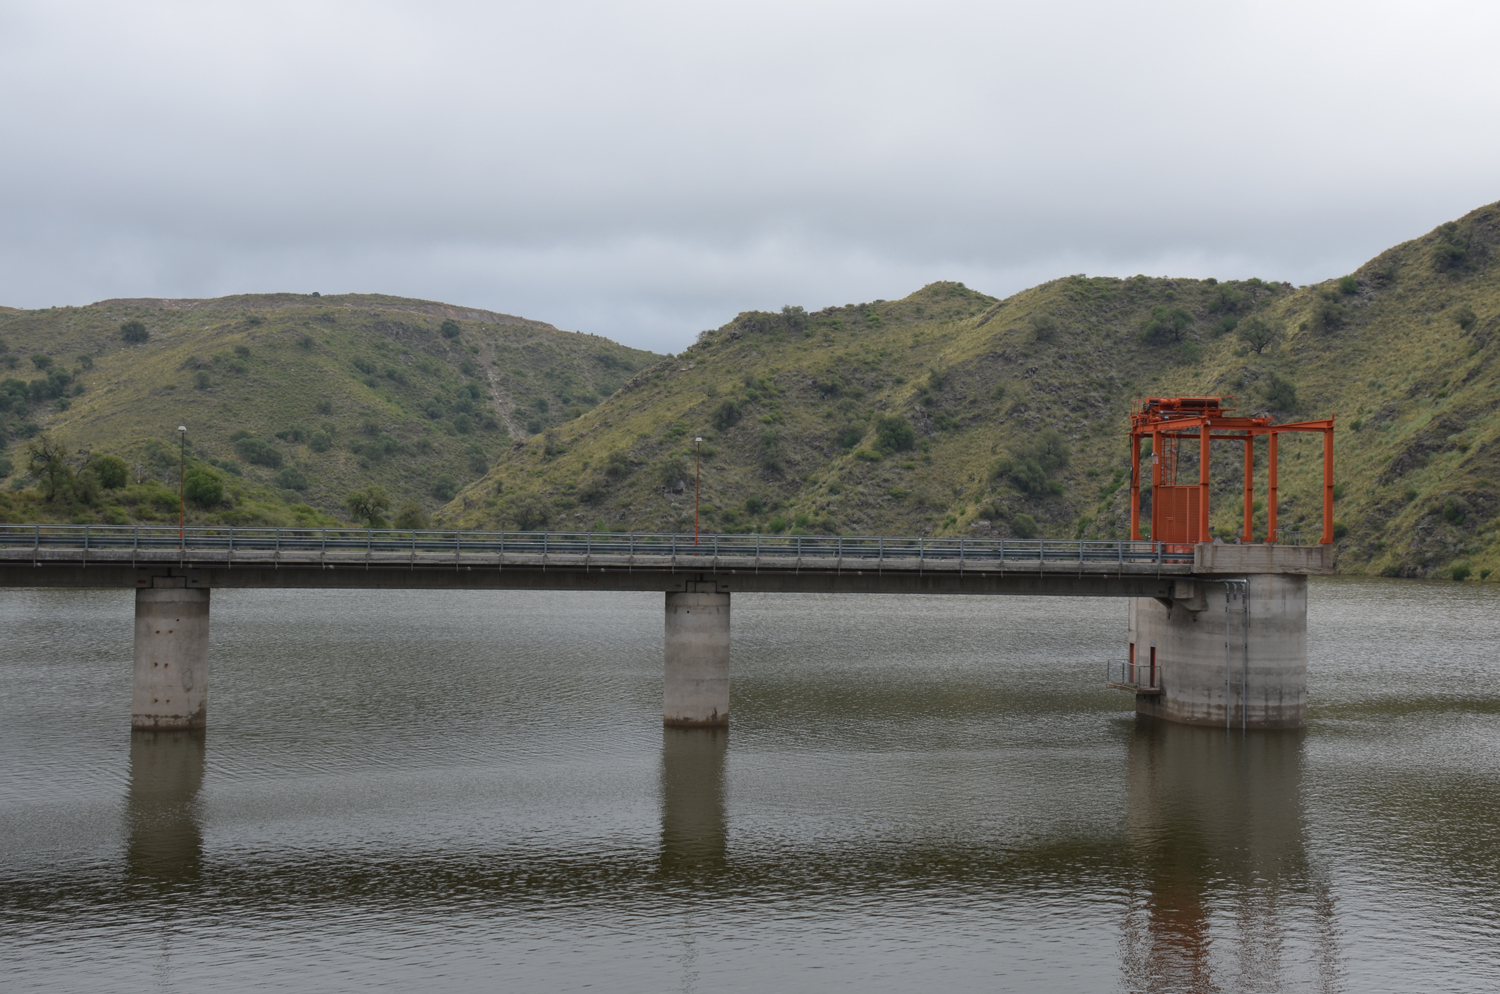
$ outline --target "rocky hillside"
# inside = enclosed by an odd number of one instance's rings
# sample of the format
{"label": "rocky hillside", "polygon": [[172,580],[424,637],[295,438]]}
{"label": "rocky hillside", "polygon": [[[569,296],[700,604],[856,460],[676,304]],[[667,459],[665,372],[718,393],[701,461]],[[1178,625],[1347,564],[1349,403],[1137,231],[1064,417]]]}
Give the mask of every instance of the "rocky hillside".
{"label": "rocky hillside", "polygon": [[[0,308],[0,480],[0,514],[10,519],[149,520],[176,515],[177,425],[188,426],[189,457],[198,472],[218,479],[223,498],[194,504],[196,519],[251,524],[348,519],[348,494],[378,485],[390,495],[385,517],[406,506],[410,519],[450,501],[463,485],[483,475],[514,437],[525,437],[579,416],[659,357],[591,335],[564,332],[544,323],[490,312],[386,296],[269,294],[202,300],[119,300],[34,311]],[[128,485],[113,488],[81,475],[105,455],[125,463]],[[48,439],[57,453],[53,473],[30,474],[38,438]],[[57,473],[66,476],[63,494],[56,493]]]}
{"label": "rocky hillside", "polygon": [[[1067,277],[999,301],[955,283],[935,283],[906,298],[806,312],[796,307],[740,315],[681,354],[645,368],[598,408],[505,450],[492,470],[443,510],[445,520],[470,526],[678,530],[692,528],[694,439],[701,436],[703,524],[709,530],[966,535],[1122,536],[1127,529],[1127,411],[1142,395],[1234,394],[1240,412],[1269,413],[1281,421],[1336,415],[1339,560],[1343,571],[1486,576],[1500,565],[1496,532],[1500,387],[1500,205],[1492,205],[1381,254],[1356,272],[1308,287],[1261,281]],[[1281,524],[1304,541],[1316,541],[1320,509],[1320,443],[1312,435],[1283,444]],[[1215,461],[1215,529],[1228,536],[1238,525],[1242,467],[1236,451],[1223,451]],[[1257,486],[1264,492],[1264,451]]]}

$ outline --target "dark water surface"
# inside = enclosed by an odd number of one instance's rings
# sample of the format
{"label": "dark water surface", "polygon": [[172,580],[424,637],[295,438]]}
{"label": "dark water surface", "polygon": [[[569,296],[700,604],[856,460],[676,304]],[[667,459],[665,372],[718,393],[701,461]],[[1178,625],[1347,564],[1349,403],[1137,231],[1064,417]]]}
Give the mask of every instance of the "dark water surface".
{"label": "dark water surface", "polygon": [[684,733],[660,728],[661,595],[218,591],[214,594],[209,733],[203,737],[130,734],[130,592],[0,591],[0,986],[7,990],[613,990],[1496,991],[1500,986],[1500,604],[1494,587],[1327,579],[1313,589],[1308,731],[1249,735],[1136,722],[1126,695],[1102,687],[1103,659],[1124,650],[1125,602],[1018,598],[735,596],[732,731]]}

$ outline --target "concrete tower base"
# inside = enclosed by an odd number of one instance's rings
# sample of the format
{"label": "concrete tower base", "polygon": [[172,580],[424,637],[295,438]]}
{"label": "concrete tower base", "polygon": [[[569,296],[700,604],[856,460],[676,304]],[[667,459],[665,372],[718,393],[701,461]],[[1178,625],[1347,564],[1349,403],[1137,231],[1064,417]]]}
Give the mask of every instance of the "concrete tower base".
{"label": "concrete tower base", "polygon": [[1236,728],[1297,728],[1306,725],[1306,639],[1307,576],[1269,573],[1236,578],[1192,580],[1191,595],[1170,600],[1132,599],[1129,614],[1129,636],[1142,683],[1154,656],[1160,692],[1136,694],[1136,712],[1186,724]]}
{"label": "concrete tower base", "polygon": [[143,730],[201,729],[206,726],[210,589],[179,587],[140,588],[136,592],[132,728]]}
{"label": "concrete tower base", "polygon": [[689,583],[689,587],[701,586],[704,591],[667,592],[665,596],[665,645],[664,724],[671,726],[706,727],[728,725],[729,714],[730,594],[713,592],[713,583]]}

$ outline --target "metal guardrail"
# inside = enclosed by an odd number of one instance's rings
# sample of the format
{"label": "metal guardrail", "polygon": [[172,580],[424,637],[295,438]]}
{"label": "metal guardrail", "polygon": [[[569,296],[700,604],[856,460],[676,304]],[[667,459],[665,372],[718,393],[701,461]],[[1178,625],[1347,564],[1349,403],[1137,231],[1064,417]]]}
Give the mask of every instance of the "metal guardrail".
{"label": "metal guardrail", "polygon": [[1156,694],[1162,693],[1160,662],[1133,662],[1129,660],[1111,660],[1106,663],[1106,686],[1114,688],[1130,690],[1137,693]]}
{"label": "metal guardrail", "polygon": [[607,565],[654,559],[733,559],[754,561],[759,568],[795,568],[809,560],[839,562],[846,568],[896,562],[962,569],[1011,568],[1031,563],[1148,568],[1192,564],[1192,551],[1147,541],[1012,540],[908,537],[711,534],[694,539],[693,535],[583,532],[525,532],[235,527],[194,527],[181,531],[170,526],[38,525],[0,525],[0,561],[87,561],[92,557],[117,563],[126,559],[238,562],[241,557],[248,565],[319,562],[333,556],[343,566],[354,556],[367,565],[433,565],[436,557],[451,557],[450,563],[487,557],[491,562],[538,556],[542,561],[582,559],[583,564]]}

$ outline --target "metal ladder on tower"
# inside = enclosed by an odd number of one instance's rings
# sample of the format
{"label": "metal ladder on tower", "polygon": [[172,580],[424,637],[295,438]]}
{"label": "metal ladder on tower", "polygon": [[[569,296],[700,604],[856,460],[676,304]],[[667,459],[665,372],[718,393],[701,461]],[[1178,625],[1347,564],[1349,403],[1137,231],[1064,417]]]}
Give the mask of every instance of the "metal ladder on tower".
{"label": "metal ladder on tower", "polygon": [[1249,587],[1248,579],[1223,580],[1225,592],[1225,731],[1232,729],[1232,721],[1237,704],[1241,731],[1246,730],[1248,703],[1247,695],[1248,687]]}

